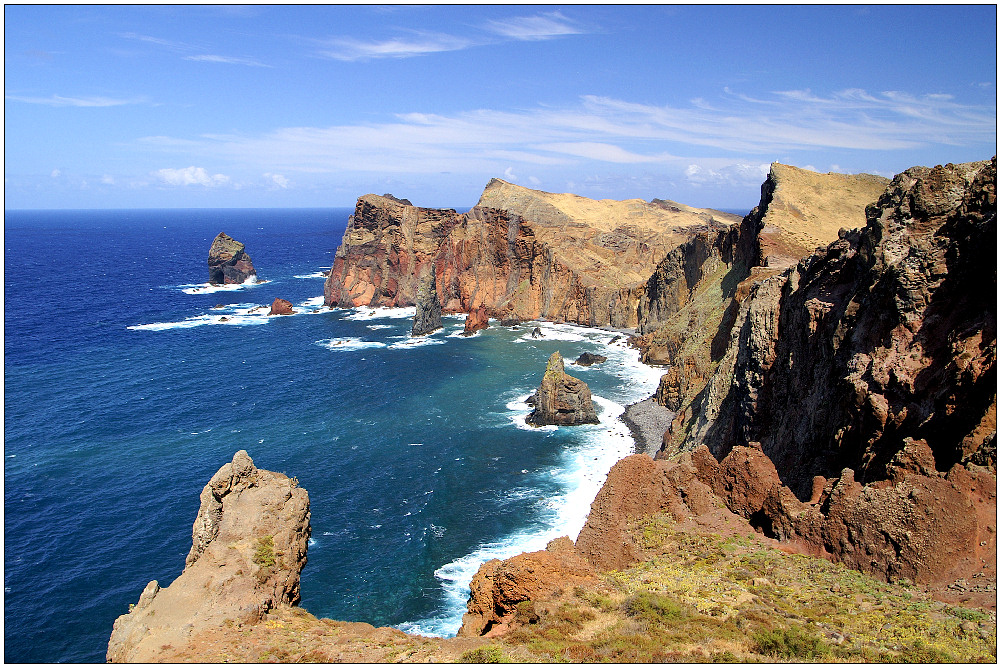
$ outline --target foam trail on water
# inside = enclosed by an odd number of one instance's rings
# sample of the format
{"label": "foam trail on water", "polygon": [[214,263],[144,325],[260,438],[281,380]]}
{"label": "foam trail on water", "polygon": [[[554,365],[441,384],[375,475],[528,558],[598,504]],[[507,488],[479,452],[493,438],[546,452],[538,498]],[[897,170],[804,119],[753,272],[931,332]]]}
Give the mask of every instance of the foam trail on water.
{"label": "foam trail on water", "polygon": [[328,349],[336,351],[355,351],[365,349],[386,347],[385,343],[374,341],[365,341],[360,338],[348,337],[342,338],[334,338],[317,341],[314,343]]}
{"label": "foam trail on water", "polygon": [[413,318],[415,314],[415,307],[400,307],[396,308],[374,307],[359,307],[350,315],[343,318],[347,320],[361,321],[384,318],[393,319]]}
{"label": "foam trail on water", "polygon": [[209,294],[219,292],[229,292],[247,289],[269,282],[265,280],[258,280],[256,276],[250,275],[244,283],[234,284],[214,284],[208,283],[179,285],[175,287],[187,294]]}
{"label": "foam trail on water", "polygon": [[269,316],[270,306],[261,304],[243,303],[213,308],[212,312],[191,317],[176,322],[161,322],[128,326],[128,330],[155,331],[163,331],[190,328],[207,325],[226,325],[235,326],[267,324],[271,320],[277,317],[292,317],[298,315],[318,314],[324,312],[322,296],[310,298],[303,302],[293,307],[294,315]]}
{"label": "foam trail on water", "polygon": [[305,279],[326,278],[328,274],[328,271],[319,271],[309,274],[304,274],[294,275],[293,277],[297,279]]}

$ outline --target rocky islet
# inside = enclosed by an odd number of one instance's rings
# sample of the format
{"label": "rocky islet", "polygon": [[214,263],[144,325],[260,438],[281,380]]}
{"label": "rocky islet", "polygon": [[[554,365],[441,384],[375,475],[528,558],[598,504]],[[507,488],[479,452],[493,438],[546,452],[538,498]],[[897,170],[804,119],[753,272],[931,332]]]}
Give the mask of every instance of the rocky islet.
{"label": "rocky islet", "polygon": [[251,277],[256,277],[256,272],[250,257],[246,252],[244,244],[228,236],[225,232],[220,232],[215,238],[210,246],[208,259],[209,275],[209,283],[214,285],[231,284],[241,284],[245,282]]}

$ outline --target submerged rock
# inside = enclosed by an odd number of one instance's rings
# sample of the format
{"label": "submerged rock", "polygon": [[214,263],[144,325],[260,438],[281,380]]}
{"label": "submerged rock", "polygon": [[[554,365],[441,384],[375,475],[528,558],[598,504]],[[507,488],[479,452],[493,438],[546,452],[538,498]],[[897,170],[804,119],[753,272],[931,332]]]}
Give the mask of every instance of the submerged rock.
{"label": "submerged rock", "polygon": [[440,301],[437,293],[435,272],[432,267],[422,279],[416,297],[416,310],[411,335],[416,336],[426,335],[442,328],[442,310]]}
{"label": "submerged rock", "polygon": [[565,373],[563,359],[557,350],[550,356],[540,387],[533,397],[535,409],[527,418],[527,423],[538,426],[547,425],[571,425],[599,423],[589,388],[586,383]]}
{"label": "submerged rock", "polygon": [[208,258],[209,274],[209,284],[240,284],[244,282],[251,276],[256,276],[256,271],[252,263],[250,256],[246,253],[244,244],[228,236],[224,232],[220,232],[211,245]]}
{"label": "submerged rock", "polygon": [[294,309],[289,301],[276,297],[271,306],[268,316],[277,315],[294,315]]}

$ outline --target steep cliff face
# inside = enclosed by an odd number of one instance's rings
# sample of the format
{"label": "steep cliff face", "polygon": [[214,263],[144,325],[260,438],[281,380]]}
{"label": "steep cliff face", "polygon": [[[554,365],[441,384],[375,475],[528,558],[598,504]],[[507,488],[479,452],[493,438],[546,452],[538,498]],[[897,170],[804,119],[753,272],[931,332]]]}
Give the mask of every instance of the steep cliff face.
{"label": "steep cliff face", "polygon": [[643,285],[659,258],[694,232],[720,227],[735,216],[644,202],[598,202],[571,195],[553,195],[494,181],[487,187],[480,204],[467,213],[407,206],[398,199],[367,195],[359,199],[323,291],[327,306],[413,306],[417,277],[426,266],[434,266],[440,300],[445,312],[470,312],[483,306],[489,316],[501,319],[545,319],[589,325],[637,326],[636,308]]}
{"label": "steep cliff face", "polygon": [[644,362],[669,366],[655,399],[670,410],[678,411],[677,420],[683,424],[691,412],[685,408],[698,396],[722,359],[742,302],[754,285],[778,273],[792,255],[796,260],[810,253],[814,247],[838,239],[838,229],[864,226],[866,205],[876,200],[889,180],[870,175],[820,174],[775,163],[761,189],[761,202],[740,223],[720,232],[698,234],[669,253],[657,267],[639,296],[638,311],[639,343]]}
{"label": "steep cliff face", "polygon": [[438,297],[434,272],[428,267],[419,284],[416,300],[416,307],[411,335],[416,336],[423,336],[442,328],[442,308]]}
{"label": "steep cliff face", "polygon": [[180,652],[195,632],[221,625],[227,619],[232,623],[254,623],[274,608],[298,604],[300,572],[306,561],[307,542],[310,534],[308,493],[285,475],[257,469],[246,452],[241,450],[216,473],[201,493],[201,505],[193,527],[192,545],[182,573],[170,586],[161,589],[156,581],[149,582],[133,609],[115,621],[107,653],[109,662],[152,662],[164,659],[164,648]]}
{"label": "steep cliff face", "polygon": [[910,169],[896,177],[868,213],[868,224],[862,231],[851,232],[783,274],[756,285],[742,307],[723,359],[704,393],[693,407],[691,423],[673,436],[681,449],[706,443],[721,457],[732,447],[759,441],[787,484],[801,499],[810,497],[813,475],[837,476],[844,467],[853,469],[860,483],[889,478],[891,463],[907,438],[928,442],[938,471],[945,472],[959,462],[995,466],[996,233],[995,161]]}
{"label": "steep cliff face", "polygon": [[551,425],[562,425],[595,424],[599,422],[588,385],[584,382],[565,373],[563,359],[557,350],[549,358],[543,378],[539,388],[531,399],[534,409],[527,417],[526,422],[536,426]]}

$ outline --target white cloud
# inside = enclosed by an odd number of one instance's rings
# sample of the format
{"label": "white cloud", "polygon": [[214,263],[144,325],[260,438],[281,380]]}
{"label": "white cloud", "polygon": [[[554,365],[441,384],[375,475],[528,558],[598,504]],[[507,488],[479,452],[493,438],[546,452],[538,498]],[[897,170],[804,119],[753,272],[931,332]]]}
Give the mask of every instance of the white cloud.
{"label": "white cloud", "polygon": [[270,68],[271,66],[250,58],[207,54],[200,55],[184,56],[185,60],[200,62],[207,62],[225,64],[232,64],[259,67],[265,67]]}
{"label": "white cloud", "polygon": [[106,185],[115,185],[115,180],[113,176],[106,174],[101,177],[100,182]]}
{"label": "white cloud", "polygon": [[216,187],[230,183],[229,177],[222,174],[209,175],[205,168],[193,166],[181,169],[165,168],[155,171],[154,175],[161,179],[165,184],[182,186],[193,185],[201,185],[207,187]]}
{"label": "white cloud", "polygon": [[473,44],[470,40],[445,34],[418,32],[407,38],[397,38],[380,41],[364,41],[352,38],[333,39],[326,43],[326,48],[320,51],[321,55],[344,61],[353,61],[386,58],[403,58],[434,53],[461,50],[467,48]]}
{"label": "white cloud", "polygon": [[62,107],[107,107],[148,103],[148,99],[143,97],[120,99],[96,96],[82,97],[67,97],[54,94],[49,97],[32,97],[9,95],[5,95],[5,99],[26,103]]}
{"label": "white cloud", "polygon": [[509,181],[517,181],[518,177],[513,173],[513,167],[507,167],[503,173],[504,178]]}
{"label": "white cloud", "polygon": [[448,114],[404,113],[386,122],[320,127],[286,127],[259,135],[205,135],[196,139],[144,138],[144,148],[175,152],[179,150],[207,159],[260,168],[260,172],[301,173],[373,172],[438,174],[442,172],[499,173],[509,167],[514,174],[527,165],[535,168],[564,166],[576,168],[591,163],[648,166],[681,176],[692,163],[705,171],[687,176],[712,180],[757,177],[760,167],[781,154],[832,148],[874,153],[936,145],[992,145],[996,141],[995,110],[962,104],[941,95],[916,96],[903,93],[870,94],[857,89],[822,96],[806,91],[782,91],[753,99],[730,92],[708,105],[660,106],[587,95],[574,105],[510,111],[481,109]]}
{"label": "white cloud", "polygon": [[559,11],[531,16],[517,17],[500,20],[490,20],[485,27],[492,32],[512,39],[524,41],[544,40],[566,35],[580,34],[584,31],[575,26],[564,16]]}
{"label": "white cloud", "polygon": [[61,174],[61,170],[57,169],[53,169],[50,175],[52,179],[53,178],[58,178]]}
{"label": "white cloud", "polygon": [[265,173],[264,178],[271,184],[280,188],[285,189],[289,188],[290,183],[289,179],[280,174],[269,173]]}
{"label": "white cloud", "polygon": [[700,163],[689,164],[684,171],[684,175],[689,184],[701,186],[726,186],[739,187],[762,182],[768,174],[770,169],[770,163],[751,163],[740,161],[729,161],[711,160]]}

